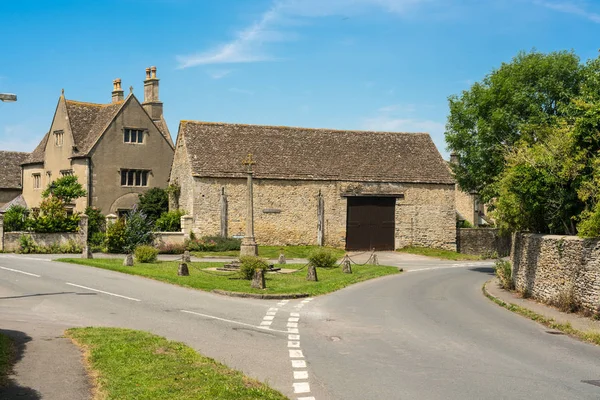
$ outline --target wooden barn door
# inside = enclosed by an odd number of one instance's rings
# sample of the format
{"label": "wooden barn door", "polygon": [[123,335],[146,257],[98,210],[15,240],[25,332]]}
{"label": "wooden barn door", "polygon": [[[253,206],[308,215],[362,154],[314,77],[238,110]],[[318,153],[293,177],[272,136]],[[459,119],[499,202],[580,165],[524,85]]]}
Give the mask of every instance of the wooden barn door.
{"label": "wooden barn door", "polygon": [[346,246],[347,250],[394,250],[395,222],[395,207],[396,199],[388,197],[348,197],[347,224]]}

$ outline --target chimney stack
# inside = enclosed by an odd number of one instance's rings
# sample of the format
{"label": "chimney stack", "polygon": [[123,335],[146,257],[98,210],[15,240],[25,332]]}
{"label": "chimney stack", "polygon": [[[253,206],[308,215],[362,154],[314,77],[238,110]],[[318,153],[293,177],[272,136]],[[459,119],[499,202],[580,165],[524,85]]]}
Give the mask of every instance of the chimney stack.
{"label": "chimney stack", "polygon": [[460,157],[456,152],[455,154],[454,152],[450,154],[450,163],[453,164],[458,165],[460,161]]}
{"label": "chimney stack", "polygon": [[113,103],[117,103],[124,100],[124,93],[121,86],[121,80],[122,79],[118,78],[113,81],[112,102]]}
{"label": "chimney stack", "polygon": [[159,99],[159,80],[156,76],[157,68],[154,66],[146,69],[146,78],[144,82],[144,101],[142,104],[144,108],[153,120],[161,120],[163,113],[163,103]]}

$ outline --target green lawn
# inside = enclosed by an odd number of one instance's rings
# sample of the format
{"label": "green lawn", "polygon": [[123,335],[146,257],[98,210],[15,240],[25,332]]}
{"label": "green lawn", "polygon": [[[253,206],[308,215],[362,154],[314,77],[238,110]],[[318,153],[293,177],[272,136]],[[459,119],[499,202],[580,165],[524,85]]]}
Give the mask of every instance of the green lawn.
{"label": "green lawn", "polygon": [[145,332],[116,328],[90,328],[71,328],[65,333],[85,350],[86,360],[95,379],[98,392],[96,398],[125,400],[152,399],[219,399],[223,400],[252,399],[287,399],[282,394],[265,385],[200,354],[181,343],[169,341],[162,337]]}
{"label": "green lawn", "polygon": [[386,275],[398,273],[398,268],[383,266],[352,266],[354,274],[345,274],[341,272],[341,268],[327,269],[317,269],[319,282],[306,282],[306,268],[302,265],[286,264],[285,268],[296,269],[304,268],[291,274],[266,274],[266,283],[267,289],[263,290],[250,288],[250,281],[239,279],[237,273],[210,271],[205,271],[206,268],[222,266],[224,263],[195,262],[188,264],[190,272],[190,277],[181,277],[177,275],[178,262],[160,262],[149,264],[136,264],[132,267],[124,267],[121,259],[87,259],[76,258],[72,259],[57,259],[59,261],[96,267],[150,278],[182,286],[208,291],[219,289],[227,291],[246,293],[277,294],[305,293],[312,296],[319,295],[335,291],[355,283]]}
{"label": "green lawn", "polygon": [[[259,252],[259,256],[270,259],[277,259],[282,251],[286,258],[307,258],[312,251],[316,249],[321,249],[324,247],[314,246],[262,246],[258,245]],[[200,258],[207,257],[239,257],[239,251],[225,251],[223,252],[192,252],[192,255]],[[335,256],[339,259],[343,257],[346,252],[342,249],[332,248],[324,248],[332,251]]]}
{"label": "green lawn", "polygon": [[11,364],[13,353],[13,344],[11,339],[5,335],[0,334],[0,387],[5,386],[7,382],[7,376],[10,372],[11,368]]}
{"label": "green lawn", "polygon": [[422,247],[410,246],[400,249],[396,250],[399,252],[411,254],[427,256],[436,258],[456,261],[473,260],[481,260],[483,257],[473,255],[463,254],[452,251],[430,248]]}

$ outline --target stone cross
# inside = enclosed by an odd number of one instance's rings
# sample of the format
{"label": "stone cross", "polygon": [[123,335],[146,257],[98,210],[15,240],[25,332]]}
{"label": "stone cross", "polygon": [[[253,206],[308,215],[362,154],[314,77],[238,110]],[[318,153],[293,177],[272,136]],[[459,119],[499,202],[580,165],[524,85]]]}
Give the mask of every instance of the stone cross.
{"label": "stone cross", "polygon": [[246,233],[241,243],[240,256],[258,256],[258,248],[254,236],[254,224],[253,201],[253,170],[252,166],[255,165],[252,154],[248,154],[248,156],[242,163],[247,166],[247,191],[248,195],[247,202],[247,214]]}

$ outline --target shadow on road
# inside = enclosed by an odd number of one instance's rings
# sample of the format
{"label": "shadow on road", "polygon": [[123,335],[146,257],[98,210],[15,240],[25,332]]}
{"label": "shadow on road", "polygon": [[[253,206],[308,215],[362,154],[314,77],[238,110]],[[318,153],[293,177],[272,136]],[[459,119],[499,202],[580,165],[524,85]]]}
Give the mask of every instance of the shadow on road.
{"label": "shadow on road", "polygon": [[[21,386],[9,375],[7,382],[0,382],[0,399],[7,400],[37,400],[42,398],[39,392],[31,388]],[[11,364],[14,365],[20,361],[23,357],[27,344],[32,338],[23,332],[19,331],[0,329],[0,333],[9,337],[13,340],[13,351]]]}
{"label": "shadow on road", "polygon": [[69,294],[73,294],[76,292],[57,292],[55,293],[43,293],[24,295],[16,296],[0,297],[0,300],[7,299],[11,299],[26,298],[30,297],[47,296],[60,295]]}
{"label": "shadow on road", "polygon": [[495,269],[492,267],[476,267],[472,268],[469,268],[470,271],[478,272],[493,276],[495,275]]}

